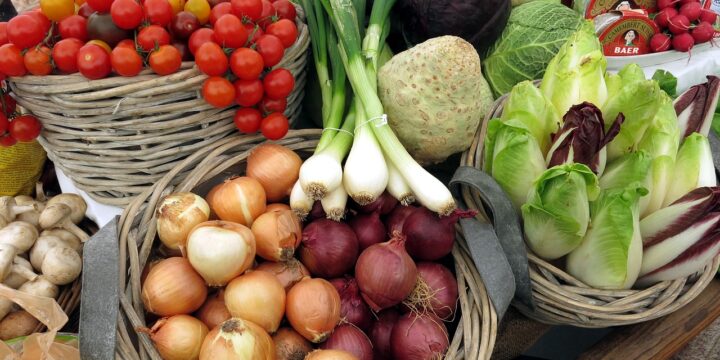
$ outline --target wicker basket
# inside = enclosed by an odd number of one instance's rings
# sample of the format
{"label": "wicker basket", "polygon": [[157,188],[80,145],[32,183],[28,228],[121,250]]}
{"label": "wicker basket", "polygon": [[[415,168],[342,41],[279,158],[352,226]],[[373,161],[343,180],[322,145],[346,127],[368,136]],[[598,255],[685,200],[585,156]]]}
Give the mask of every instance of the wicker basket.
{"label": "wicker basket", "polygon": [[[132,199],[160,179],[178,163],[199,149],[207,147],[226,137],[239,135],[233,123],[234,108],[216,109],[205,102],[199,91],[207,76],[199,72],[192,62],[185,62],[177,73],[166,76],[156,76],[148,69],[133,77],[114,77],[91,81],[78,74],[64,75],[14,77],[8,82],[20,105],[38,117],[44,128],[39,141],[47,151],[49,158],[82,190],[101,203],[119,206],[127,205]],[[290,48],[286,49],[284,59],[276,66],[291,70],[295,78],[295,88],[289,97],[286,113],[292,124],[300,112],[306,75],[307,48],[310,40],[302,9],[298,7],[298,41]]]}
{"label": "wicker basket", "polygon": [[[533,297],[537,306],[534,311],[516,302],[514,306],[529,317],[544,323],[553,324],[563,324],[589,328],[598,328],[631,324],[643,322],[669,314],[689,303],[706,287],[713,278],[720,264],[720,256],[716,257],[712,263],[707,265],[702,273],[676,280],[660,282],[646,289],[616,290],[605,290],[592,288],[552,264],[537,257],[528,249],[529,268]],[[470,148],[464,153],[461,161],[462,165],[482,168],[484,141],[486,134],[488,120],[501,116],[507,95],[498,99],[487,116]],[[484,205],[479,195],[467,187],[463,189],[463,197],[468,207],[482,210]]]}
{"label": "wicker basket", "polygon": [[[250,149],[264,140],[259,137],[224,139],[199,151],[179,164],[152,187],[141,194],[125,209],[120,223],[121,269],[129,277],[122,280],[121,288],[125,290],[121,296],[121,322],[118,329],[117,357],[121,359],[137,359],[143,353],[153,359],[160,358],[148,336],[133,330],[145,326],[145,314],[140,294],[141,290],[140,279],[142,270],[156,244],[155,209],[162,197],[170,193],[180,191],[193,191],[203,195],[212,186],[232,175],[242,173]],[[497,317],[470,257],[464,239],[458,237],[453,253],[459,289],[461,316],[446,359],[489,359],[494,345],[497,328]],[[317,130],[292,131],[280,143],[298,152],[303,156],[309,156],[317,143],[321,132]],[[177,186],[171,185],[173,179],[181,180]],[[177,177],[188,169],[193,169],[185,176]],[[203,160],[195,166],[198,159]]]}

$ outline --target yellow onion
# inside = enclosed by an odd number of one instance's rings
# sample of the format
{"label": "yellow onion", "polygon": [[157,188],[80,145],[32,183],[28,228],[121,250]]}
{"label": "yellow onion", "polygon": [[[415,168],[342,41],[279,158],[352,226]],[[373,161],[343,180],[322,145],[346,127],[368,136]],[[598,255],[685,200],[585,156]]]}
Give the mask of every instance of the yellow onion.
{"label": "yellow onion", "polygon": [[251,230],[245,226],[227,221],[208,221],[197,225],[190,233],[185,250],[188,260],[209,286],[222,286],[248,269],[253,265],[256,249],[255,239]]}
{"label": "yellow onion", "polygon": [[268,212],[282,210],[291,210],[291,208],[289,205],[282,203],[274,203],[272,204],[268,204],[266,207],[266,208],[265,212]]}
{"label": "yellow onion", "polygon": [[302,160],[295,152],[281,145],[265,143],[256,147],[252,152],[248,158],[247,169],[247,176],[257,179],[262,185],[265,190],[268,201],[279,201],[289,196],[293,186],[298,179]]}
{"label": "yellow onion", "polygon": [[248,226],[252,225],[253,220],[265,212],[266,202],[266,195],[262,185],[256,179],[248,177],[235,177],[224,182],[214,187],[210,192],[207,197],[212,212],[221,220],[229,221]]}
{"label": "yellow onion", "polygon": [[276,277],[266,272],[260,271],[251,271],[231,281],[227,286],[225,292],[225,304],[230,313],[234,317],[239,317],[250,321],[260,326],[269,333],[275,332],[278,328],[285,312],[285,306],[286,296],[284,288]]}
{"label": "yellow onion", "polygon": [[278,210],[264,213],[257,218],[252,226],[252,231],[255,237],[256,243],[257,255],[267,260],[274,261],[286,261],[293,258],[295,250],[300,244],[302,237],[302,229],[300,221],[293,211],[289,210]]}
{"label": "yellow onion", "polygon": [[291,328],[287,328],[285,327],[278,330],[272,338],[275,345],[277,360],[291,360],[304,359],[308,353],[313,350],[312,345],[304,338]]}
{"label": "yellow onion", "polygon": [[346,351],[340,350],[315,350],[307,355],[306,360],[359,360],[356,356]]}
{"label": "yellow onion", "polygon": [[178,315],[158,320],[150,330],[150,338],[154,343],[158,351],[164,360],[189,360],[198,359],[202,343],[209,331],[207,326],[203,322],[189,315]]}
{"label": "yellow onion", "polygon": [[224,298],[224,290],[220,289],[216,294],[209,296],[203,305],[196,313],[196,317],[205,324],[209,328],[214,328],[223,322],[231,318],[231,316],[225,305]]}
{"label": "yellow onion", "polygon": [[340,320],[340,297],[334,286],[329,282],[323,279],[316,278],[316,279],[305,278],[290,289],[287,296],[286,315],[292,327],[305,338],[315,343],[319,343],[326,340]]}
{"label": "yellow onion", "polygon": [[269,335],[260,327],[252,322],[237,318],[231,318],[212,330],[205,338],[203,342],[199,358],[201,360],[239,359],[266,360],[275,360],[276,358],[274,345]]}
{"label": "yellow onion", "polygon": [[202,278],[193,268],[186,258],[173,257],[161,261],[152,267],[142,287],[142,300],[147,311],[162,316],[169,316],[183,314],[188,314],[198,309],[204,303],[207,296],[207,288]]}
{"label": "yellow onion", "polygon": [[289,291],[293,286],[305,277],[310,277],[310,272],[301,262],[294,258],[293,258],[285,262],[263,262],[254,269],[260,271],[264,271],[273,274],[278,279],[285,289],[285,291]]}
{"label": "yellow onion", "polygon": [[198,224],[209,220],[210,210],[209,206],[205,200],[199,196],[188,192],[183,192],[170,195],[161,202],[156,211],[158,236],[163,244],[170,249],[178,249],[183,246],[190,231]]}

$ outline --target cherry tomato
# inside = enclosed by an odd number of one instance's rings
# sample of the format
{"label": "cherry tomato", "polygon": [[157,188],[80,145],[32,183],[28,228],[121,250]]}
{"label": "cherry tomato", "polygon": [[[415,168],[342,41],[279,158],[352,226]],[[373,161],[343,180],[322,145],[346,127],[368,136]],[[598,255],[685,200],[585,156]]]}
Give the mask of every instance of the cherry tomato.
{"label": "cherry tomato", "polygon": [[122,48],[127,48],[132,50],[136,50],[136,46],[134,41],[131,39],[125,39],[121,41],[115,46],[115,48],[124,47]]}
{"label": "cherry tomato", "polygon": [[260,109],[265,113],[279,112],[281,113],[285,111],[287,107],[287,98],[279,99],[271,99],[265,96],[260,103]]}
{"label": "cherry tomato", "polygon": [[110,12],[113,21],[120,29],[130,30],[134,29],[142,23],[144,16],[143,8],[134,0],[114,0],[111,7]]}
{"label": "cherry tomato", "polygon": [[144,3],[144,14],[146,19],[152,24],[163,26],[167,26],[172,20],[172,18],[175,13],[173,9],[172,4],[166,0],[146,0]]}
{"label": "cherry tomato", "polygon": [[15,118],[10,122],[9,131],[11,136],[18,141],[23,142],[28,142],[32,141],[38,137],[41,131],[42,127],[40,123],[36,117],[31,115],[22,115]]}
{"label": "cherry tomato", "polygon": [[181,67],[182,61],[182,56],[176,48],[170,45],[163,45],[149,55],[149,64],[153,71],[159,75],[168,75],[176,72]]}
{"label": "cherry tomato", "polygon": [[282,138],[287,134],[289,127],[289,122],[287,118],[281,113],[272,113],[263,119],[262,119],[260,127],[262,133],[267,139],[274,140],[278,140]]}
{"label": "cherry tomato", "polygon": [[51,50],[45,46],[41,46],[39,47],[35,47],[28,49],[24,56],[24,63],[25,67],[31,74],[39,76],[47,75],[51,73],[53,69],[53,66],[51,60]]}
{"label": "cherry tomato", "polygon": [[132,38],[133,34],[131,31],[119,28],[114,22],[111,14],[102,14],[95,12],[88,18],[87,23],[88,38],[101,40],[110,45],[110,46],[114,46],[122,40]]}
{"label": "cherry tomato", "polygon": [[36,9],[23,13],[23,15],[27,15],[35,19],[41,26],[43,34],[47,34],[51,27],[51,22],[49,18],[43,13],[41,9],[37,8]]}
{"label": "cherry tomato", "polygon": [[10,134],[6,134],[5,136],[0,137],[0,146],[5,147],[10,147],[14,146],[17,142]]}
{"label": "cherry tomato", "polygon": [[279,0],[272,3],[274,9],[277,16],[282,19],[287,19],[294,23],[296,16],[296,10],[294,5],[290,1],[286,0]]}
{"label": "cherry tomato", "polygon": [[247,40],[248,35],[241,21],[237,16],[231,14],[227,14],[220,17],[216,22],[214,26],[214,32],[215,40],[217,43],[229,48],[239,48],[244,46]]}
{"label": "cherry tomato", "polygon": [[219,4],[227,2],[228,4],[230,0],[208,0],[209,3],[212,8],[213,6],[213,8]]}
{"label": "cherry tomato", "polygon": [[87,18],[95,12],[95,11],[89,4],[85,3],[79,7],[77,14],[85,18]]}
{"label": "cherry tomato", "polygon": [[282,59],[284,55],[284,47],[281,41],[277,37],[273,35],[265,34],[258,39],[256,43],[256,49],[260,54],[262,56],[265,67],[272,67],[278,64]]}
{"label": "cherry tomato", "polygon": [[91,40],[86,43],[87,44],[92,44],[96,45],[100,47],[104,50],[109,54],[110,54],[112,50],[110,46],[105,42],[101,40]]}
{"label": "cherry tomato", "polygon": [[0,22],[0,45],[3,45],[9,42],[7,35],[7,22]]}
{"label": "cherry tomato", "polygon": [[287,69],[281,68],[273,70],[266,75],[263,80],[263,87],[268,98],[273,99],[283,99],[290,95],[294,87],[295,83],[293,75]]}
{"label": "cherry tomato", "polygon": [[262,13],[263,8],[261,0],[231,0],[233,14],[242,19],[242,18],[246,17],[253,21],[255,21],[259,19]]}
{"label": "cherry tomato", "polygon": [[177,49],[181,55],[182,62],[183,61],[188,61],[193,60],[193,56],[190,52],[187,44],[183,41],[174,41],[170,44]]}
{"label": "cherry tomato", "polygon": [[59,21],[71,15],[75,14],[75,4],[73,0],[40,0],[40,7],[43,13],[51,20],[55,21]]}
{"label": "cherry tomato", "polygon": [[212,76],[203,83],[202,91],[202,95],[206,102],[215,107],[222,108],[232,105],[235,99],[235,95],[236,91],[232,83],[224,77],[216,76]]}
{"label": "cherry tomato", "polygon": [[267,0],[262,0],[262,4],[263,8],[260,18],[256,23],[263,29],[267,26],[272,23],[273,17],[275,14],[275,10],[273,7],[271,2]]}
{"label": "cherry tomato", "polygon": [[294,44],[296,40],[298,35],[298,31],[296,25],[291,21],[286,19],[282,19],[278,21],[269,25],[266,29],[266,33],[278,37],[285,48],[288,48]]}
{"label": "cherry tomato", "polygon": [[230,67],[233,73],[239,78],[245,80],[251,80],[258,79],[264,68],[262,56],[255,50],[248,48],[240,48],[235,50],[234,50],[230,58]]}
{"label": "cherry tomato", "polygon": [[208,42],[214,42],[214,31],[209,28],[202,28],[192,33],[188,41],[189,51],[194,55],[200,46]]}
{"label": "cherry tomato", "polygon": [[211,8],[207,0],[188,0],[185,4],[184,11],[189,12],[196,16],[200,24],[203,25],[207,23],[210,16]]}
{"label": "cherry tomato", "polygon": [[239,131],[243,133],[250,134],[256,133],[260,129],[260,125],[262,120],[262,114],[256,109],[247,107],[238,109],[235,114],[233,120],[235,124]]}
{"label": "cherry tomato", "polygon": [[7,131],[9,128],[9,121],[6,115],[2,113],[0,113],[0,135],[4,135]]}
{"label": "cherry tomato", "polygon": [[210,76],[220,76],[226,74],[228,67],[228,58],[220,46],[213,42],[207,42],[201,46],[196,53],[195,58],[195,62],[200,70],[204,73]]}
{"label": "cherry tomato", "polygon": [[46,37],[46,32],[42,30],[42,25],[34,18],[27,14],[19,15],[11,19],[8,23],[7,30],[7,34],[9,42],[17,45],[20,49],[24,49],[32,47],[40,43]]}
{"label": "cherry tomato", "polygon": [[110,11],[112,4],[113,0],[87,0],[86,3],[96,11],[100,13],[106,13]]}
{"label": "cherry tomato", "polygon": [[1,97],[0,98],[0,109],[4,115],[9,116],[10,116],[15,113],[16,109],[16,100],[8,93],[3,93]]}
{"label": "cherry tomato", "polygon": [[114,72],[122,76],[131,77],[137,75],[143,68],[143,58],[132,48],[116,46],[111,53],[111,65]]}
{"label": "cherry tomato", "polygon": [[21,76],[25,75],[26,71],[21,50],[15,45],[11,43],[0,46],[0,72],[8,76]]}
{"label": "cherry tomato", "polygon": [[77,60],[77,56],[80,49],[84,45],[82,41],[74,38],[70,38],[61,40],[55,44],[52,50],[52,57],[56,67],[61,71],[65,73],[74,73],[78,71]]}
{"label": "cherry tomato", "polygon": [[171,22],[170,27],[171,31],[176,38],[186,39],[195,31],[201,26],[199,21],[197,17],[193,14],[189,12],[185,11],[181,11],[174,16]]}
{"label": "cherry tomato", "polygon": [[80,48],[77,55],[77,67],[81,74],[87,78],[92,80],[104,78],[111,72],[111,63],[110,56],[107,50],[100,46],[100,45],[89,43]]}
{"label": "cherry tomato", "polygon": [[238,79],[234,83],[236,94],[236,102],[240,105],[246,107],[250,107],[255,105],[261,101],[263,97],[263,87],[262,83],[259,79],[253,80],[245,80]]}
{"label": "cherry tomato", "polygon": [[245,23],[244,26],[248,35],[250,44],[255,44],[256,42],[264,33],[263,29],[258,25],[251,23]]}
{"label": "cherry tomato", "polygon": [[230,14],[232,8],[230,3],[228,2],[222,2],[212,8],[209,18],[210,25],[214,25],[219,18],[223,15],[228,14]]}
{"label": "cherry tomato", "polygon": [[137,43],[142,50],[148,52],[155,48],[156,44],[159,46],[168,45],[170,42],[170,35],[163,27],[156,25],[151,25],[141,29],[137,36]]}
{"label": "cherry tomato", "polygon": [[83,41],[87,41],[88,36],[87,29],[87,19],[79,15],[72,15],[62,20],[58,23],[58,27],[60,35],[63,39],[71,38],[75,38]]}
{"label": "cherry tomato", "polygon": [[168,0],[168,1],[171,6],[173,15],[174,15],[178,13],[184,9],[185,1],[186,0]]}

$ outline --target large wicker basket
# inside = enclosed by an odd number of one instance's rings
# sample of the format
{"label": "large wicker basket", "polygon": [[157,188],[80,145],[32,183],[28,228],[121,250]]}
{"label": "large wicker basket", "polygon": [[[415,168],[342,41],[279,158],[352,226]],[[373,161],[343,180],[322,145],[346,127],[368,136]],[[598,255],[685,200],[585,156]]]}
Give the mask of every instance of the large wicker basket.
{"label": "large wicker basket", "polygon": [[[118,327],[117,358],[122,359],[138,359],[142,353],[144,358],[159,359],[159,355],[146,334],[137,332],[133,329],[146,326],[144,309],[140,295],[141,289],[140,282],[141,272],[155,246],[156,230],[155,209],[162,197],[172,192],[193,191],[202,195],[211,187],[230,176],[243,173],[245,161],[250,149],[263,141],[261,137],[226,138],[197,152],[180,163],[157,182],[155,186],[146,190],[125,209],[120,222],[121,271],[129,277],[122,279],[121,290],[121,322]],[[461,315],[448,352],[447,359],[489,359],[494,345],[497,328],[497,317],[470,257],[464,239],[458,237],[453,253],[459,289]],[[322,132],[316,130],[291,131],[280,143],[298,152],[303,156],[310,156]],[[177,186],[172,185],[174,179],[180,180]],[[193,169],[188,174],[179,177],[189,169]],[[202,160],[196,165],[197,160]]]}
{"label": "large wicker basket", "polygon": [[[705,267],[702,273],[676,280],[660,282],[646,289],[616,290],[605,290],[592,288],[552,264],[537,257],[528,248],[529,269],[533,296],[536,306],[534,311],[517,302],[513,305],[526,315],[541,322],[551,324],[563,324],[589,328],[598,328],[632,324],[651,320],[671,313],[692,301],[712,280],[720,264],[720,256],[716,257],[713,262]],[[497,100],[481,126],[471,147],[463,155],[461,164],[482,169],[484,141],[486,134],[488,120],[501,116],[507,95]],[[483,210],[484,206],[479,194],[467,187],[463,189],[463,197],[468,207]]]}
{"label": "large wicker basket", "polygon": [[[185,62],[177,73],[166,76],[156,76],[148,69],[133,77],[114,77],[91,81],[78,74],[64,75],[14,77],[8,82],[20,105],[38,117],[44,128],[39,140],[48,153],[48,157],[82,190],[101,203],[120,206],[127,205],[133,197],[154,184],[178,163],[195,152],[229,136],[240,136],[233,123],[234,108],[217,109],[206,103],[198,92],[207,76],[199,72],[192,62]],[[286,113],[292,124],[300,112],[306,75],[307,48],[310,40],[302,9],[298,6],[298,39],[294,45],[286,50],[283,60],[276,66],[290,70],[296,79],[295,88],[289,97]]]}

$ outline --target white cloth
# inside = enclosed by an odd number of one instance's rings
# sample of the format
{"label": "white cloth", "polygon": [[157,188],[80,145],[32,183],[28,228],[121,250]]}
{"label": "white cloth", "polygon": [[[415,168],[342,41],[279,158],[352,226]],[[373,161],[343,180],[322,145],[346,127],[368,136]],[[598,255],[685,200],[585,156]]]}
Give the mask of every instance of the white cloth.
{"label": "white cloth", "polygon": [[83,197],[87,204],[87,209],[86,216],[95,222],[100,227],[102,227],[111,221],[116,215],[120,215],[122,213],[123,209],[119,207],[102,204],[94,200],[83,191],[77,188],[71,180],[56,166],[55,169],[60,187],[63,193],[74,193]]}

